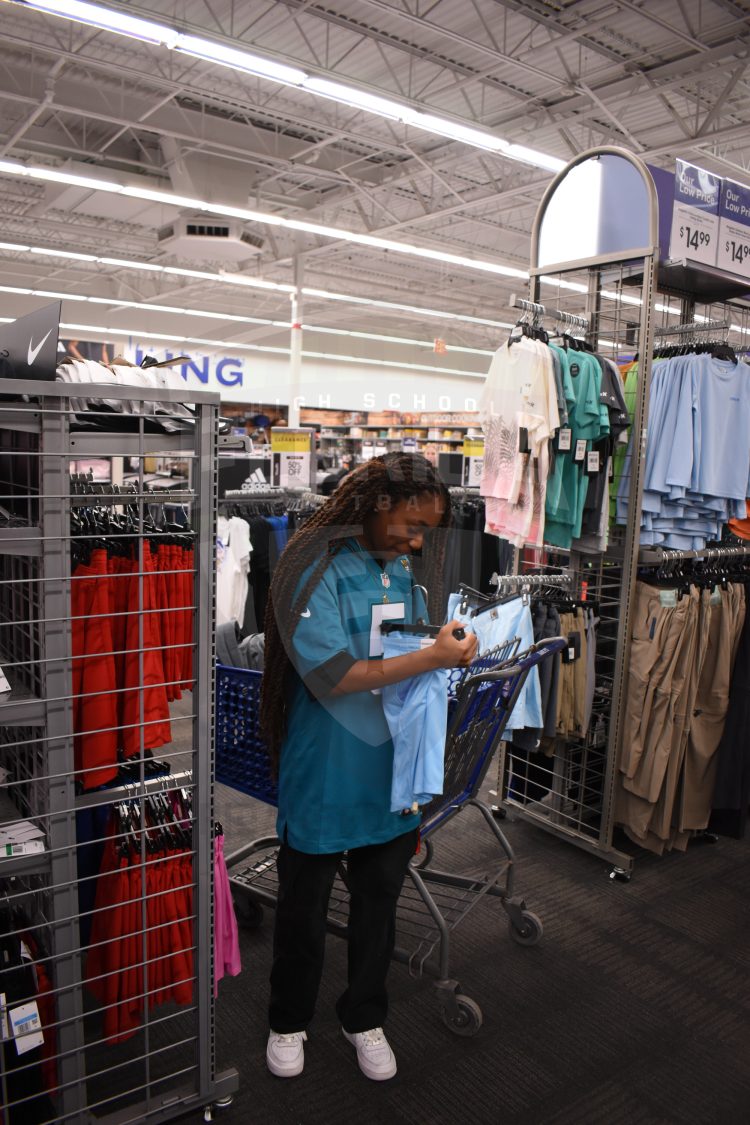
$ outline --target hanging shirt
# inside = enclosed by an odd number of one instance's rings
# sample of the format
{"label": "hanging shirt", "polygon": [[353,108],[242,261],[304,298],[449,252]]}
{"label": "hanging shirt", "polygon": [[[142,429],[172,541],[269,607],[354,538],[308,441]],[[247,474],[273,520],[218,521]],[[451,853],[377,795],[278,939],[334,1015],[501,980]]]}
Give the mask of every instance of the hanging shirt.
{"label": "hanging shirt", "polygon": [[217,574],[216,611],[217,625],[232,621],[243,622],[248,589],[248,577],[251,551],[250,530],[247,521],[238,517],[227,518],[219,517],[217,524]]}
{"label": "hanging shirt", "polygon": [[541,343],[524,337],[507,342],[494,354],[480,404],[485,441],[485,448],[480,492],[486,499],[487,531],[500,536],[519,546],[526,544],[541,545],[544,523],[545,496],[549,466],[548,440],[559,424],[558,399],[554,367],[549,349]]}
{"label": "hanging shirt", "polygon": [[[390,810],[394,749],[379,693],[367,691],[334,696],[330,693],[356,661],[382,657],[381,623],[386,620],[407,621],[426,620],[426,610],[421,591],[413,585],[411,562],[403,556],[387,562],[383,568],[351,538],[330,561],[303,611],[292,638],[290,658],[297,675],[293,678],[287,725],[280,756],[277,834],[294,848],[305,853],[329,853],[389,841],[418,825],[418,814],[405,817]],[[294,597],[300,594],[315,564],[303,572]]]}
{"label": "hanging shirt", "polygon": [[[473,617],[471,609],[461,613],[462,594],[451,594],[448,603],[448,620],[457,619],[475,633],[478,643],[478,656],[483,656],[492,649],[516,637],[520,640],[519,652],[523,653],[534,644],[533,623],[529,606],[519,597],[491,607]],[[542,727],[543,723],[541,692],[538,668],[534,666],[529,673],[508,719],[506,730],[516,730],[526,727]]]}
{"label": "hanging shirt", "polygon": [[[447,726],[448,684],[448,669],[438,668],[383,688],[383,708],[394,745],[393,773],[390,811],[397,812],[412,808],[413,804],[424,804],[443,792],[444,770],[444,750]],[[387,658],[421,650],[424,639],[417,635],[393,633],[383,637],[383,656]]]}

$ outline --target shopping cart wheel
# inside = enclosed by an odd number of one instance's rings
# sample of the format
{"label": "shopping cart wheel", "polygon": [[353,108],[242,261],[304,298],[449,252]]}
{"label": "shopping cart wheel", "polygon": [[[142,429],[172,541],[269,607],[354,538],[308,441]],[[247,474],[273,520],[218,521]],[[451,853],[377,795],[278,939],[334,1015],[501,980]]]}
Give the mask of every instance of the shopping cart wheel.
{"label": "shopping cart wheel", "polygon": [[262,905],[246,894],[238,893],[236,890],[233,894],[233,900],[237,922],[243,929],[252,930],[258,929],[263,922],[264,914]]}
{"label": "shopping cart wheel", "polygon": [[468,996],[461,994],[456,994],[450,1003],[444,1003],[441,1012],[443,1021],[454,1034],[466,1037],[475,1036],[481,1027],[483,1018],[481,1009],[477,1003]]}
{"label": "shopping cart wheel", "polygon": [[524,909],[521,914],[521,925],[515,924],[512,917],[509,921],[509,934],[519,944],[526,946],[536,945],[543,935],[543,925],[541,920],[534,912]]}

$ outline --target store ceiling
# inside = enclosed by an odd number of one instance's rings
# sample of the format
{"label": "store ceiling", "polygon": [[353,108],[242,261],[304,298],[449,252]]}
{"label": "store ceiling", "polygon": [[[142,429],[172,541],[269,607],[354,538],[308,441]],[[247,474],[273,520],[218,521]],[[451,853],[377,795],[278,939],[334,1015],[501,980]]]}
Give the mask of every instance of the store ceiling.
{"label": "store ceiling", "polygon": [[[0,0],[0,159],[13,159],[356,232],[524,270],[527,265],[532,218],[552,172],[290,86]],[[107,3],[109,11],[132,13],[249,51],[498,135],[565,161],[589,146],[617,143],[668,169],[679,156],[740,180],[750,177],[750,4],[733,0],[525,0],[151,0],[151,4]],[[213,275],[225,271],[291,285],[298,256],[305,287],[504,322],[511,291],[525,292],[525,282],[469,268],[261,223],[239,224],[261,246],[239,259],[217,250],[199,258],[162,237],[181,212],[176,206],[43,180],[0,174],[2,242],[199,270]],[[66,301],[63,317],[77,323],[188,335],[184,316],[138,308],[145,302],[288,323],[289,293],[0,248],[0,285],[127,301],[123,306]],[[502,333],[494,326],[306,295],[305,324],[489,348]],[[199,317],[192,311],[189,332],[202,338],[284,345],[289,333],[277,325]],[[39,304],[39,297],[3,293],[3,314],[13,316]],[[382,354],[391,345],[370,340],[355,345]],[[484,357],[466,356],[467,369],[482,368]]]}

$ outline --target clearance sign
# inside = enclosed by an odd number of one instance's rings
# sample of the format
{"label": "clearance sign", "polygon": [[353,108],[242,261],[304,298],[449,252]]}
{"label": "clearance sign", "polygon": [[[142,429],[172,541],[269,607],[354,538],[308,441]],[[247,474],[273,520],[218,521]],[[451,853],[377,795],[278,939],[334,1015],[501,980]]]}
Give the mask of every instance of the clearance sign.
{"label": "clearance sign", "polygon": [[312,476],[314,440],[314,431],[310,429],[274,428],[271,432],[272,474],[272,483],[278,487],[295,489],[310,488],[312,484]]}
{"label": "clearance sign", "polygon": [[463,459],[463,483],[465,487],[476,487],[480,484],[484,454],[484,438],[465,437],[462,445]]}

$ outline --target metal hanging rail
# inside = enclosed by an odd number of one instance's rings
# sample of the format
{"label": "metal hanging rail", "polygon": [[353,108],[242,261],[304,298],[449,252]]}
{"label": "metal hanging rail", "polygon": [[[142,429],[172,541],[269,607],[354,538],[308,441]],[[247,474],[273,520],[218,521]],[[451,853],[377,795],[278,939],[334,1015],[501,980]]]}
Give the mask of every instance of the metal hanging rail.
{"label": "metal hanging rail", "polygon": [[733,545],[708,548],[695,551],[665,550],[641,550],[639,554],[639,565],[644,567],[669,565],[684,561],[698,559],[705,559],[709,561],[719,561],[724,558],[750,556],[750,546]]}
{"label": "metal hanging rail", "polygon": [[559,323],[572,327],[578,327],[587,331],[589,327],[589,319],[583,316],[566,312],[549,306],[530,301],[513,294],[510,299],[509,306],[510,308],[532,313],[537,318],[545,317]]}
{"label": "metal hanging rail", "polygon": [[521,574],[501,575],[493,574],[490,580],[490,584],[498,587],[498,591],[505,587],[510,588],[518,587],[520,589],[526,588],[530,589],[545,586],[569,589],[572,585],[573,581],[572,573],[564,572],[559,574],[535,574],[527,573]]}
{"label": "metal hanging rail", "polygon": [[728,321],[722,320],[708,320],[701,322],[695,321],[682,323],[675,326],[655,328],[655,335],[662,337],[666,336],[688,334],[694,334],[708,332],[729,332],[731,327]]}

